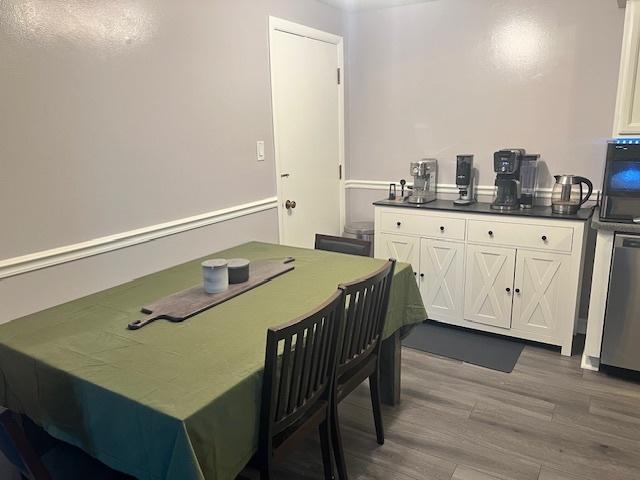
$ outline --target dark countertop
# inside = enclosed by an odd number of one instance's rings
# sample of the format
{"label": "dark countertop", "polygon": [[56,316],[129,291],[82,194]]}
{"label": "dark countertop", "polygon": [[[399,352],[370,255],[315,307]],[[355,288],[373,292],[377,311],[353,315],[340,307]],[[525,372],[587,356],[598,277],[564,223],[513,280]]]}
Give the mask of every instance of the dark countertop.
{"label": "dark countertop", "polygon": [[600,221],[599,216],[599,208],[597,207],[595,208],[592,223],[592,228],[596,230],[614,231],[624,233],[636,233],[640,234],[640,224],[621,223],[615,222],[608,222]]}
{"label": "dark countertop", "polygon": [[495,215],[550,219],[587,221],[593,215],[593,208],[582,208],[576,214],[570,215],[553,214],[550,206],[535,206],[530,209],[522,209],[513,211],[503,212],[490,209],[490,203],[479,202],[466,206],[460,206],[454,205],[452,200],[438,200],[425,204],[417,205],[399,201],[391,201],[386,199],[372,203],[377,206],[404,208],[439,211],[452,211],[462,213],[490,214]]}

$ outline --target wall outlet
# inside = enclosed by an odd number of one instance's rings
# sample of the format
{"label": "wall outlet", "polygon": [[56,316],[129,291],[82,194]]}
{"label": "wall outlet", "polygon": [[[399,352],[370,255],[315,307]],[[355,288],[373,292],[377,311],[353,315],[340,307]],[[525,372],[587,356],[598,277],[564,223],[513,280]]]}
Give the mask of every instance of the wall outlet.
{"label": "wall outlet", "polygon": [[265,145],[264,141],[257,141],[256,146],[256,153],[257,161],[264,161],[265,157]]}

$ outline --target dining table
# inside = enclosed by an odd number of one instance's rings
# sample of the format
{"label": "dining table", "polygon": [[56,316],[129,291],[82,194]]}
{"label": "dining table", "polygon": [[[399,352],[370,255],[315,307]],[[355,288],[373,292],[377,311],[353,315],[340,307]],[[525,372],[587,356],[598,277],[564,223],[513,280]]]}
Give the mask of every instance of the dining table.
{"label": "dining table", "polygon": [[[288,322],[316,308],[334,292],[338,285],[361,278],[379,269],[386,260],[258,242],[250,242],[132,280],[127,283],[0,325],[0,405],[30,418],[55,438],[74,445],[111,467],[142,480],[232,480],[241,472],[257,449],[262,383],[267,329]],[[294,270],[179,323],[160,319],[138,330],[127,329],[129,323],[144,316],[140,307],[202,282],[201,262],[208,258],[245,258],[253,261],[294,257]],[[381,380],[388,404],[399,400],[400,364],[399,331],[427,318],[411,265],[397,262],[392,281],[381,354]]]}

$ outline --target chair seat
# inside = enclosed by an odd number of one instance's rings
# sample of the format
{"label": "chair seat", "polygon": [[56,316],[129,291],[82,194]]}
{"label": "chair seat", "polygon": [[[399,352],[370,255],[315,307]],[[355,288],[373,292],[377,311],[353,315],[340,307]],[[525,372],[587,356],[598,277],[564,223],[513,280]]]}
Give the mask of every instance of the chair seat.
{"label": "chair seat", "polygon": [[376,371],[377,365],[377,355],[371,354],[366,361],[361,364],[355,365],[353,368],[342,373],[337,380],[336,387],[336,392],[338,403],[347,396],[366,379]]}
{"label": "chair seat", "polygon": [[276,452],[282,447],[288,448],[289,442],[294,443],[297,438],[305,435],[310,431],[314,429],[326,418],[329,405],[327,401],[319,401],[316,405],[307,412],[303,417],[287,428],[273,437],[273,447]]}

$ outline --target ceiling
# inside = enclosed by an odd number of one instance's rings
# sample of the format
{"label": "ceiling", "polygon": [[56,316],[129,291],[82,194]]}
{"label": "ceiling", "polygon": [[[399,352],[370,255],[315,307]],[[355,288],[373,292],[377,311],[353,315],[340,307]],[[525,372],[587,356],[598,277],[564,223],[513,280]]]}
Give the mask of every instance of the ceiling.
{"label": "ceiling", "polygon": [[322,2],[350,12],[391,7],[403,5],[429,2],[435,0],[319,0]]}

